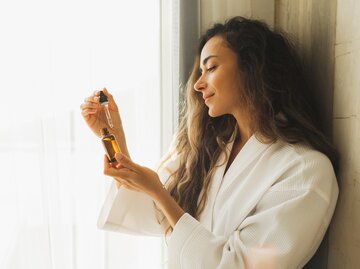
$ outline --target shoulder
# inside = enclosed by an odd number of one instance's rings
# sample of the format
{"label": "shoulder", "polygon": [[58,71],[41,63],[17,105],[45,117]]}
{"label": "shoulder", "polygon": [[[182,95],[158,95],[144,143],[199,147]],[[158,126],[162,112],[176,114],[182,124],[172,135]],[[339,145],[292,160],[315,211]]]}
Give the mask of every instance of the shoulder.
{"label": "shoulder", "polygon": [[310,146],[303,143],[299,143],[291,144],[281,140],[278,140],[269,147],[270,152],[271,154],[271,158],[275,159],[278,158],[287,160],[288,165],[289,164],[312,167],[313,166],[325,168],[327,170],[333,170],[332,164],[327,156],[319,151],[314,149]]}
{"label": "shoulder", "polygon": [[327,156],[309,146],[301,143],[292,144],[279,140],[270,146],[268,156],[270,164],[271,163],[276,167],[282,171],[273,187],[298,189],[307,190],[313,190],[322,196],[326,197],[325,193],[330,193],[332,188],[337,188],[337,182],[334,170],[331,162]]}
{"label": "shoulder", "polygon": [[274,162],[280,162],[288,166],[295,166],[304,168],[307,167],[311,168],[314,167],[319,168],[323,168],[327,171],[333,172],[333,167],[328,157],[324,154],[319,151],[314,149],[310,146],[303,143],[299,143],[291,144],[286,142],[282,140],[278,140],[269,146],[265,154],[266,154],[269,161]]}

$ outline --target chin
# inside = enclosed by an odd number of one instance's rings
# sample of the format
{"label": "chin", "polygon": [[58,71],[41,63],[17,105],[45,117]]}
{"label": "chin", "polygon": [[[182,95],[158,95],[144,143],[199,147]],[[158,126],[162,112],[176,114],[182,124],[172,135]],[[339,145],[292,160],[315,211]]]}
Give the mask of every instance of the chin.
{"label": "chin", "polygon": [[216,111],[209,108],[208,113],[209,116],[214,118],[217,117],[224,115],[226,113],[221,113],[220,111]]}

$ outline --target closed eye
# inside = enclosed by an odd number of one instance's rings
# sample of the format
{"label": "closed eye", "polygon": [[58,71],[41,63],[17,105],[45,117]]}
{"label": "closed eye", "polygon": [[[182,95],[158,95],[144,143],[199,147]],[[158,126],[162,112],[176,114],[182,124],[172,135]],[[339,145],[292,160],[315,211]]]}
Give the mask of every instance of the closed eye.
{"label": "closed eye", "polygon": [[[210,67],[207,69],[205,70],[208,72],[213,72],[217,67],[218,66],[214,66]],[[202,70],[200,69],[199,68],[199,73],[202,74]]]}
{"label": "closed eye", "polygon": [[215,70],[217,66],[213,66],[209,68],[206,70],[209,72],[211,72]]}

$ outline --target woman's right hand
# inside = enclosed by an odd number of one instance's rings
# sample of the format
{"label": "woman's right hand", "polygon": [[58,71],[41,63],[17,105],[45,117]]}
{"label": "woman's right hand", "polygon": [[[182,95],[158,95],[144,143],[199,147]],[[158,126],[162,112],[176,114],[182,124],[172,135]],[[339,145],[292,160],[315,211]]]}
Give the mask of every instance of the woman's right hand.
{"label": "woman's right hand", "polygon": [[91,130],[99,137],[101,136],[100,129],[107,127],[111,133],[117,134],[119,133],[123,133],[121,118],[118,109],[117,105],[114,100],[113,96],[108,92],[106,88],[103,89],[104,94],[108,97],[108,107],[113,123],[113,129],[109,125],[105,113],[105,107],[101,105],[99,101],[100,97],[100,91],[96,91],[89,97],[85,98],[84,103],[82,103],[80,107],[82,111],[82,115],[85,121]]}

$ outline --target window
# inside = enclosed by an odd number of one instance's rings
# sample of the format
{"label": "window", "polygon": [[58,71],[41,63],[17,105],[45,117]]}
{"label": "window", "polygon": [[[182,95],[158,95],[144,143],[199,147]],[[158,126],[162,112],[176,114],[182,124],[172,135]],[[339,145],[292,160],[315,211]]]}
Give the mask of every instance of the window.
{"label": "window", "polygon": [[135,268],[163,268],[164,259],[162,238],[137,237],[98,230],[96,224],[98,214],[111,180],[102,175],[103,150],[99,139],[91,133],[82,119],[79,107],[85,97],[105,86],[115,97],[120,110],[131,156],[136,162],[154,169],[170,140],[172,129],[164,115],[172,114],[168,105],[169,93],[163,94],[161,85],[170,81],[160,79],[161,64],[166,64],[167,60],[160,57],[161,29],[160,25],[161,5],[159,0],[123,1],[106,1],[64,0],[60,1],[18,0],[2,2],[0,6],[0,31],[2,38],[0,45],[0,85],[2,100],[0,107],[1,118],[0,133],[0,211],[2,215],[0,226],[0,267],[12,269],[32,268],[43,269],[56,268],[67,269],[86,268],[90,269]]}

